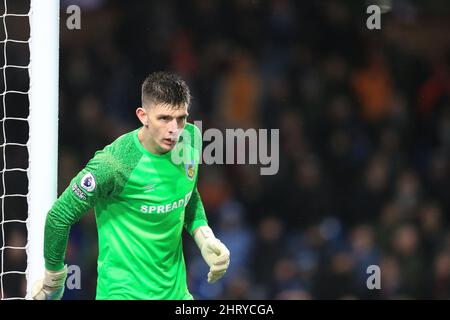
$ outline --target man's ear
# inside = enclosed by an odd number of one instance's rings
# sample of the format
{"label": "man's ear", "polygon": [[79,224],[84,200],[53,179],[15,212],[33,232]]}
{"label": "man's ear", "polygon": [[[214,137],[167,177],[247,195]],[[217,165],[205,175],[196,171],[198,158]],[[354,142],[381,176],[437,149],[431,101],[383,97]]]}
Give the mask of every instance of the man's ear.
{"label": "man's ear", "polygon": [[148,122],[147,111],[142,107],[138,107],[136,110],[136,114],[138,118],[143,125],[147,127],[148,126]]}

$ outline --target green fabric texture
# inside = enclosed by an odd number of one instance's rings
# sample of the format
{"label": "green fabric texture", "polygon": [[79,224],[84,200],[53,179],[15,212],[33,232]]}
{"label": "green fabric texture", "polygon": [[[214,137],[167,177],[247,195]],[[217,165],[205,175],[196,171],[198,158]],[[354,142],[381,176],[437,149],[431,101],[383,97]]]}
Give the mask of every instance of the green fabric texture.
{"label": "green fabric texture", "polygon": [[[197,190],[198,168],[201,151],[201,139],[200,130],[187,122],[183,134],[183,138],[172,151],[162,155],[152,154],[141,145],[138,138],[138,129],[123,135],[102,150],[97,152],[82,171],[78,173],[58,199],[48,213],[45,227],[44,254],[47,270],[60,270],[64,265],[64,260],[70,229],[90,208],[94,207],[98,231],[99,256],[98,261],[97,299],[193,299],[186,285],[186,272],[182,246],[182,230],[185,229],[191,236],[196,228],[208,224],[200,195]],[[189,155],[182,163],[174,161],[174,153],[181,150],[182,156]]]}

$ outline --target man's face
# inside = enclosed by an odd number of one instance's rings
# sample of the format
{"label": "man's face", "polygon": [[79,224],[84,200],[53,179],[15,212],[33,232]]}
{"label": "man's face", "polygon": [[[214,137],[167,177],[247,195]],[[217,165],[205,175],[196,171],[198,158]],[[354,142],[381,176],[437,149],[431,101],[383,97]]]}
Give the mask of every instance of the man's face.
{"label": "man's face", "polygon": [[188,114],[186,106],[177,107],[165,104],[156,104],[146,109],[149,122],[148,123],[148,131],[150,142],[154,148],[158,153],[165,153],[171,150],[175,147],[177,141],[185,126]]}

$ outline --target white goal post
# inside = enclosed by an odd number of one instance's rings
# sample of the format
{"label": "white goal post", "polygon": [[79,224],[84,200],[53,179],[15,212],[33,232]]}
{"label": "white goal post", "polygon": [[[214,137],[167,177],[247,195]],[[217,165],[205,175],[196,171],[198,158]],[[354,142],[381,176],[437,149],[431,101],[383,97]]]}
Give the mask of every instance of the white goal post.
{"label": "white goal post", "polygon": [[27,284],[27,294],[26,298],[30,299],[32,284],[37,280],[43,277],[44,271],[43,246],[43,238],[46,214],[51,207],[57,196],[57,165],[58,143],[58,100],[59,58],[59,24],[60,0],[31,0],[30,16],[30,63],[29,67],[30,83],[29,97],[30,101],[30,109],[28,121],[29,125],[29,139],[28,143],[29,161],[28,179],[29,183],[27,228],[28,232],[27,250],[27,268],[26,272]]}

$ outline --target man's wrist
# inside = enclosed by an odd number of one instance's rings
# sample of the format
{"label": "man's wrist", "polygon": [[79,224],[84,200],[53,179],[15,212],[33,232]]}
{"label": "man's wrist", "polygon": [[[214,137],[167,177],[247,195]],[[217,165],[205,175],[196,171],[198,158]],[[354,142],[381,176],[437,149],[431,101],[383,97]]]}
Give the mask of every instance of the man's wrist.
{"label": "man's wrist", "polygon": [[211,239],[215,239],[215,236],[212,230],[209,226],[199,226],[194,232],[194,238],[195,242],[200,249],[201,249],[203,245],[207,240]]}
{"label": "man's wrist", "polygon": [[45,261],[45,269],[51,271],[59,271],[63,269],[64,269],[65,265],[64,262],[62,262],[56,263],[56,264]]}
{"label": "man's wrist", "polygon": [[46,287],[53,288],[62,287],[65,285],[65,281],[67,276],[67,265],[64,265],[62,269],[60,270],[54,271],[56,270],[50,270],[46,269],[45,271],[44,284]]}

